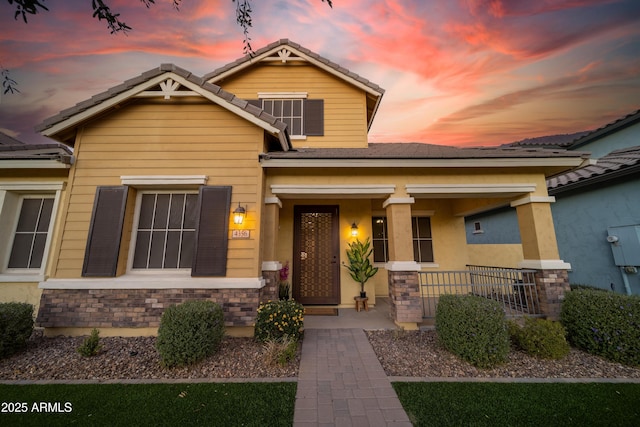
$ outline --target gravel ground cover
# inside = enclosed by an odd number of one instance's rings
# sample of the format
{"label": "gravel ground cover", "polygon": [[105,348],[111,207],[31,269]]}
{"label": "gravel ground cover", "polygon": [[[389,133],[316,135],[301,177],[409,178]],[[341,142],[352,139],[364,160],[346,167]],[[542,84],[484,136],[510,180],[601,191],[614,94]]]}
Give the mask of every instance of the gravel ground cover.
{"label": "gravel ground cover", "polygon": [[377,331],[367,332],[368,337],[385,371],[388,376],[425,377],[444,377],[463,378],[467,377],[486,378],[640,378],[640,367],[632,367],[608,361],[572,348],[568,356],[560,360],[546,360],[535,358],[512,348],[507,363],[492,369],[479,369],[453,355],[439,345],[435,331]]}
{"label": "gravel ground cover", "polygon": [[[294,361],[286,366],[265,364],[262,345],[250,338],[225,337],[218,353],[193,366],[182,368],[163,369],[160,365],[154,337],[101,337],[102,350],[100,354],[89,358],[80,356],[76,350],[83,342],[83,337],[35,337],[30,340],[26,350],[9,358],[0,361],[0,380],[107,380],[130,379],[191,379],[214,378],[278,378],[297,377],[300,357],[300,351]],[[507,363],[493,369],[478,369],[454,356],[438,345],[435,331],[369,331],[367,335],[387,375],[392,376],[420,377],[533,378],[640,378],[640,368],[622,365],[573,349],[567,357],[559,361],[537,359],[515,349],[511,352]]]}

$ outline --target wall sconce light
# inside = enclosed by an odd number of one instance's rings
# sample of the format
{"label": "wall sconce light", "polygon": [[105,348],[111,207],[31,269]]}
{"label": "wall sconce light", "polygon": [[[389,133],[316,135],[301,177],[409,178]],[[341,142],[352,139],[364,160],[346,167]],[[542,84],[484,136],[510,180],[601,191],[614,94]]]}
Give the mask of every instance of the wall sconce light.
{"label": "wall sconce light", "polygon": [[351,227],[351,236],[353,237],[357,237],[358,235],[358,227],[356,223],[354,222]]}
{"label": "wall sconce light", "polygon": [[240,205],[240,202],[238,202],[238,207],[233,211],[234,217],[234,224],[238,225],[242,224],[246,215],[246,209]]}

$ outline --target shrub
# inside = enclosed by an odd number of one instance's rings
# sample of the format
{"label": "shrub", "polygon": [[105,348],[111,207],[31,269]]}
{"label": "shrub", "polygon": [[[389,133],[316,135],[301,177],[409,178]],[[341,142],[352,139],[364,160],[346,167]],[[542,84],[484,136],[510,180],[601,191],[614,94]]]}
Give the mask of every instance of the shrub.
{"label": "shrub", "polygon": [[34,326],[33,313],[34,309],[32,304],[13,302],[7,303],[0,303],[0,358],[7,357],[17,352],[25,347],[28,339],[32,334]]}
{"label": "shrub", "polygon": [[285,336],[289,337],[295,341],[298,341],[303,331],[304,309],[301,304],[293,300],[285,301],[269,301],[260,305],[257,311],[257,315],[254,332],[255,338],[259,341],[264,342],[270,339],[279,339]]}
{"label": "shrub", "polygon": [[98,329],[94,328],[91,333],[89,337],[86,338],[81,346],[76,351],[83,356],[87,357],[91,357],[97,355],[100,351],[102,347],[99,342],[100,338]]}
{"label": "shrub", "polygon": [[483,368],[491,367],[506,361],[510,349],[509,336],[503,308],[499,302],[472,295],[441,295],[436,310],[436,329],[439,340],[447,350],[459,356],[473,365]]}
{"label": "shrub", "polygon": [[168,367],[189,365],[201,360],[217,351],[224,336],[224,319],[222,307],[214,302],[205,300],[196,300],[169,307],[163,314],[160,323],[156,346],[160,355],[162,365]]}
{"label": "shrub", "polygon": [[561,310],[561,321],[567,331],[567,337],[570,344],[589,353],[601,356],[610,360],[630,365],[640,365],[640,296],[632,296],[584,289],[572,291],[566,294]]}
{"label": "shrub", "polygon": [[569,352],[570,348],[565,337],[566,333],[563,327],[560,323],[549,320],[526,317],[524,320],[524,326],[520,327],[514,322],[509,322],[509,330],[512,340],[517,346],[528,354],[537,357],[547,359],[560,359],[566,356]]}
{"label": "shrub", "polygon": [[268,365],[272,365],[279,364],[284,366],[291,362],[296,356],[298,348],[298,342],[288,336],[284,336],[279,339],[267,339],[263,345],[265,362]]}

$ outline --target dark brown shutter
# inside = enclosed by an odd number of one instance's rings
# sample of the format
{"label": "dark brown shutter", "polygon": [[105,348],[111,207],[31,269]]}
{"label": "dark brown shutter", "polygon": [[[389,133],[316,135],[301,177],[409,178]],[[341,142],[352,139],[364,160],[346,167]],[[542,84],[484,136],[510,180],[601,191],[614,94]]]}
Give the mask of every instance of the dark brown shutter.
{"label": "dark brown shutter", "polygon": [[82,276],[89,277],[114,277],[116,273],[127,197],[128,186],[102,186],[97,187],[83,265]]}
{"label": "dark brown shutter", "polygon": [[304,102],[304,134],[308,136],[324,136],[324,100],[320,99],[306,99]]}
{"label": "dark brown shutter", "polygon": [[229,218],[230,214],[231,186],[202,186],[200,189],[197,216],[195,246],[191,276],[226,276]]}

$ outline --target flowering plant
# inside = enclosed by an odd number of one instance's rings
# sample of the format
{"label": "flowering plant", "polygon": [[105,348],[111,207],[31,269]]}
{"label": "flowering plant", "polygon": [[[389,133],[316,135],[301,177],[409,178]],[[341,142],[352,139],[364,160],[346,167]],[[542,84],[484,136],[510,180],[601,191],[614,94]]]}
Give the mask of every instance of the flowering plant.
{"label": "flowering plant", "polygon": [[285,264],[279,271],[279,280],[280,278],[279,287],[279,300],[288,300],[290,295],[290,285],[287,280],[289,275],[289,263],[287,260]]}
{"label": "flowering plant", "polygon": [[301,304],[293,300],[285,301],[269,301],[260,305],[257,311],[257,315],[254,333],[256,339],[263,342],[267,340],[279,339],[286,336],[296,341],[299,339],[303,331],[304,309]]}

